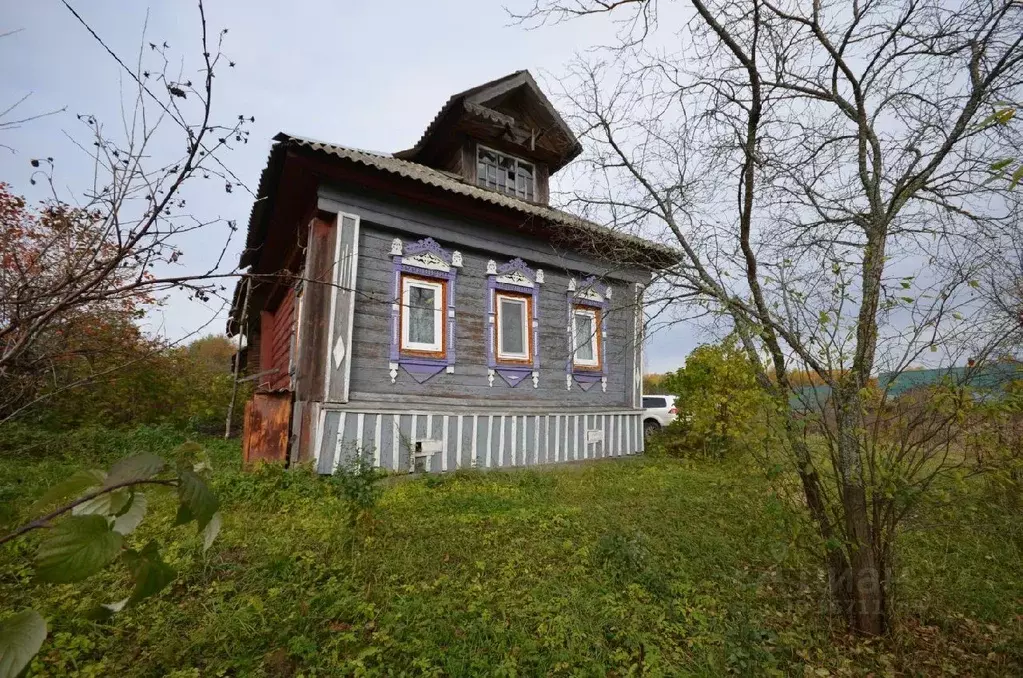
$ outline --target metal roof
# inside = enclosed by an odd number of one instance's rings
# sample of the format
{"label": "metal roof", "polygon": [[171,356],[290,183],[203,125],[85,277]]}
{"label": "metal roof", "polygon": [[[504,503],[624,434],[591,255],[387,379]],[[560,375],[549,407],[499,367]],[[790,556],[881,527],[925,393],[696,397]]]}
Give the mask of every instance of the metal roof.
{"label": "metal roof", "polygon": [[246,252],[242,254],[241,267],[251,264],[264,236],[261,222],[273,198],[271,192],[282,160],[281,151],[286,148],[303,148],[416,181],[433,187],[509,209],[559,226],[576,235],[599,239],[601,242],[627,245],[650,262],[652,268],[665,265],[677,257],[671,249],[633,235],[622,233],[564,211],[530,202],[505,194],[482,188],[468,182],[459,175],[384,154],[351,148],[316,140],[282,133],[274,137],[275,145],[271,152],[269,162],[261,177],[256,201],[250,219]]}

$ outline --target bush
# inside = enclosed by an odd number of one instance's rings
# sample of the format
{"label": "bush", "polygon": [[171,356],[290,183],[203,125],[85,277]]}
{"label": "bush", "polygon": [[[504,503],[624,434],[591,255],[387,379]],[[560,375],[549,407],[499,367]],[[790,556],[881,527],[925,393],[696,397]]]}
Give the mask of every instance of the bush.
{"label": "bush", "polygon": [[663,380],[663,386],[676,396],[675,404],[679,412],[678,420],[664,432],[669,442],[661,445],[662,451],[673,456],[681,456],[686,453],[718,458],[762,443],[766,435],[770,401],[768,396],[757,382],[754,369],[746,355],[731,337],[720,344],[699,346],[688,356],[685,366]]}

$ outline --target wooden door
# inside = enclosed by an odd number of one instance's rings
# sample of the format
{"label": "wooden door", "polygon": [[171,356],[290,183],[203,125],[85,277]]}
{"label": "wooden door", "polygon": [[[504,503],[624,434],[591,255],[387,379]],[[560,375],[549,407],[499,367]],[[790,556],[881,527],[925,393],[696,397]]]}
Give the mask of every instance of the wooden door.
{"label": "wooden door", "polygon": [[243,442],[243,464],[249,466],[257,461],[285,463],[288,457],[288,449],[291,409],[291,393],[257,393],[245,404]]}

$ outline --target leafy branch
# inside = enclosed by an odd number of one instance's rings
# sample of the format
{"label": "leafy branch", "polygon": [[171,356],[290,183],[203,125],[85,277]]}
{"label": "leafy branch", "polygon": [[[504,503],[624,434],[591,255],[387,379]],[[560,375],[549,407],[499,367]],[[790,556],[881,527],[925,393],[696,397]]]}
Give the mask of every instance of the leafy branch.
{"label": "leafy branch", "polygon": [[[130,594],[122,600],[100,606],[92,615],[102,618],[108,617],[161,591],[176,578],[176,571],[162,559],[157,542],[149,541],[140,551],[127,547],[124,539],[141,524],[147,512],[147,497],[140,490],[148,485],[177,488],[178,504],[175,526],[195,522],[203,540],[203,550],[207,550],[218,535],[222,523],[217,499],[203,477],[210,465],[199,457],[202,449],[197,443],[186,443],[174,450],[175,464],[171,468],[163,458],[150,453],[135,454],[116,463],[107,471],[97,470],[79,471],[44,493],[30,509],[31,515],[50,509],[0,539],[0,545],[24,537],[35,530],[47,530],[48,534],[40,541],[35,558],[35,575],[38,580],[55,583],[77,582],[95,575],[119,558],[133,578],[134,585]],[[21,673],[41,647],[47,632],[45,619],[36,610],[26,609],[0,622],[0,678],[13,678]]]}

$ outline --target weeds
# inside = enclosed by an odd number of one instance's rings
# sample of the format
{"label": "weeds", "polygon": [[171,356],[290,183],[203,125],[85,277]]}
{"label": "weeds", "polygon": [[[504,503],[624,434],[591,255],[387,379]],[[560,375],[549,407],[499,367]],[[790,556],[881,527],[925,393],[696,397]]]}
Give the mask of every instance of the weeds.
{"label": "weeds", "polygon": [[[267,466],[243,474],[236,445],[209,439],[213,480],[225,521],[219,538],[204,557],[194,531],[179,529],[167,544],[167,560],[180,575],[161,595],[104,626],[84,621],[80,611],[110,600],[125,584],[112,574],[72,586],[38,587],[30,578],[30,550],[0,549],[0,597],[6,610],[35,605],[53,621],[53,633],[33,667],[35,675],[201,676],[424,675],[847,675],[939,674],[1011,675],[1023,672],[1023,583],[1019,576],[1023,539],[1019,519],[988,503],[982,479],[965,480],[912,518],[900,539],[898,633],[890,639],[861,643],[830,623],[818,561],[801,545],[813,531],[797,508],[774,497],[769,482],[742,460],[629,459],[568,467],[493,473],[474,470],[382,483],[376,470],[350,468],[329,479],[310,470]],[[0,455],[0,490],[13,499],[37,497],[50,479],[76,468],[76,455],[102,456],[101,440],[120,450],[149,445],[173,447],[180,439],[172,430],[150,429],[137,432],[76,434],[57,443],[34,439],[46,453]]]}

